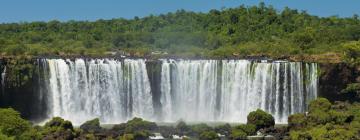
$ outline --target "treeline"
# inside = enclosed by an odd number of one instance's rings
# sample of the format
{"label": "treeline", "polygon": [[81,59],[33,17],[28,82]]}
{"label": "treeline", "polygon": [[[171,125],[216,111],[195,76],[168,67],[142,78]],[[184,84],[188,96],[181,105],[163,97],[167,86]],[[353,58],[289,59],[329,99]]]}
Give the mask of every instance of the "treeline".
{"label": "treeline", "polygon": [[332,53],[336,56],[342,56],[346,50],[344,45],[349,44],[357,44],[354,49],[360,53],[359,38],[360,40],[360,21],[357,14],[352,17],[340,18],[336,16],[328,17],[319,17],[308,14],[306,11],[300,11],[288,8],[279,11],[270,6],[261,3],[257,6],[248,7],[243,5],[236,8],[228,8],[220,10],[211,10],[207,13],[199,13],[182,10],[171,13],[163,14],[155,16],[151,15],[143,18],[124,19],[98,20],[93,22],[85,21],[76,21],[60,22],[55,20],[47,22],[15,23],[0,24],[0,51],[2,56],[7,56],[23,54],[35,56],[44,55],[103,55],[110,51],[115,51],[122,50],[138,56],[146,56],[152,51],[167,51],[168,55],[218,57],[261,55],[276,57],[295,55],[304,55]]}

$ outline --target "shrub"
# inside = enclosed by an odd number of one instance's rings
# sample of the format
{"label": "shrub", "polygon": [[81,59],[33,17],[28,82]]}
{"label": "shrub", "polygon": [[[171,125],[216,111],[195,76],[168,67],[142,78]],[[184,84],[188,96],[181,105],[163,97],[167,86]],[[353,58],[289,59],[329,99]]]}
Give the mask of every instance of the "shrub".
{"label": "shrub", "polygon": [[331,121],[332,119],[329,113],[324,111],[318,110],[313,110],[312,112],[308,114],[308,118],[307,121],[308,121],[307,123],[311,126],[315,125],[326,124],[326,123]]}
{"label": "shrub", "polygon": [[290,139],[295,140],[308,140],[312,138],[310,134],[306,131],[290,131]]}
{"label": "shrub", "polygon": [[310,102],[309,108],[308,121],[307,123],[313,125],[318,125],[323,124],[323,125],[329,122],[333,119],[329,113],[329,111],[331,108],[331,104],[327,99],[323,98],[319,98],[315,100]]}
{"label": "shrub", "polygon": [[350,130],[343,128],[337,128],[335,129],[330,130],[327,132],[327,136],[332,139],[339,139],[343,140],[348,139],[348,140],[353,139],[359,139],[360,137],[358,134],[359,132],[355,130],[354,132],[354,130]]}
{"label": "shrub", "polygon": [[94,134],[90,133],[88,134],[86,134],[85,137],[86,140],[96,140],[96,138]]}
{"label": "shrub", "polygon": [[53,119],[46,123],[41,131],[41,133],[44,137],[44,139],[65,139],[67,140],[74,139],[76,134],[75,135],[74,129],[71,122],[63,119],[59,117],[54,117]]}
{"label": "shrub", "polygon": [[288,118],[288,124],[289,128],[296,129],[300,129],[306,126],[307,124],[307,122],[305,114],[301,113],[297,113],[297,114],[290,115]]}
{"label": "shrub", "polygon": [[42,135],[41,135],[40,131],[34,128],[29,129],[31,130],[26,131],[19,136],[18,139],[23,140],[38,140],[42,139]]}
{"label": "shrub", "polygon": [[29,122],[21,118],[20,113],[11,108],[7,108],[9,109],[0,109],[0,127],[2,131],[1,132],[6,135],[11,136],[19,136],[26,131],[30,129],[31,126]]}
{"label": "shrub", "polygon": [[220,138],[217,134],[216,132],[212,131],[205,131],[201,133],[199,139],[202,140],[220,140]]}
{"label": "shrub", "polygon": [[360,98],[360,83],[350,83],[352,84],[348,84],[346,88],[342,90],[341,91],[342,95],[343,94],[351,95],[357,98]]}
{"label": "shrub", "polygon": [[14,137],[10,137],[2,133],[1,128],[0,129],[0,140],[14,140]]}
{"label": "shrub", "polygon": [[232,128],[231,128],[230,124],[226,123],[227,124],[217,126],[214,128],[215,132],[228,136],[229,136]]}
{"label": "shrub", "polygon": [[241,125],[234,127],[231,131],[231,133],[230,138],[233,139],[246,139],[246,136],[253,135],[256,133],[256,126],[252,124],[244,124],[246,125]]}
{"label": "shrub", "polygon": [[147,131],[151,131],[157,129],[157,127],[156,123],[152,122],[146,121],[140,118],[136,118],[136,117],[133,119],[128,121],[126,124],[125,132],[128,133],[132,133],[136,131],[140,131],[144,130]]}
{"label": "shrub", "polygon": [[267,113],[264,111],[260,109],[256,109],[258,110],[249,113],[247,117],[247,124],[252,124],[256,126],[256,130],[263,128],[271,127],[275,125],[275,121],[272,115]]}
{"label": "shrub", "polygon": [[346,59],[348,59],[350,61],[354,61],[354,60],[359,58],[360,54],[360,41],[349,41],[351,42],[347,42],[343,44],[342,45],[343,49],[344,47],[344,51]]}
{"label": "shrub", "polygon": [[55,128],[67,130],[68,129],[73,130],[73,127],[71,122],[63,119],[59,117],[54,117],[53,119],[46,123],[44,127],[47,128]]}
{"label": "shrub", "polygon": [[289,117],[290,139],[360,139],[360,125],[359,121],[360,111],[360,107],[358,103],[351,104],[338,102],[333,106],[327,99],[320,98],[312,102],[311,102],[309,110],[311,110],[307,116],[303,114],[294,114]]}
{"label": "shrub", "polygon": [[191,128],[192,132],[193,132],[198,135],[203,134],[201,133],[206,132],[213,131],[213,129],[206,124],[204,123],[199,123],[201,124],[192,125]]}
{"label": "shrub", "polygon": [[311,101],[309,107],[309,112],[313,112],[318,110],[323,111],[327,111],[331,108],[331,104],[327,99],[323,98],[318,98],[318,99]]}
{"label": "shrub", "polygon": [[246,139],[247,135],[248,134],[244,132],[244,131],[236,129],[233,129],[231,132],[230,139],[235,140],[237,140]]}
{"label": "shrub", "polygon": [[252,124],[247,124],[245,125],[240,125],[235,127],[235,129],[240,130],[244,132],[248,135],[254,135],[256,132],[256,126]]}
{"label": "shrub", "polygon": [[331,118],[332,123],[337,124],[343,125],[342,124],[351,122],[353,120],[354,116],[349,114],[348,113],[344,111],[339,111],[331,110],[330,109],[329,114]]}
{"label": "shrub", "polygon": [[150,132],[155,130],[158,128],[156,124],[157,123],[146,121],[140,118],[135,118],[131,120],[130,120],[126,123],[124,123],[116,125],[113,126],[112,130],[117,132],[117,133],[121,135],[126,134],[134,134],[135,140],[143,135],[145,135],[147,138],[150,134]]}
{"label": "shrub", "polygon": [[121,139],[119,140],[134,140],[134,135],[132,134],[125,134],[119,138]]}

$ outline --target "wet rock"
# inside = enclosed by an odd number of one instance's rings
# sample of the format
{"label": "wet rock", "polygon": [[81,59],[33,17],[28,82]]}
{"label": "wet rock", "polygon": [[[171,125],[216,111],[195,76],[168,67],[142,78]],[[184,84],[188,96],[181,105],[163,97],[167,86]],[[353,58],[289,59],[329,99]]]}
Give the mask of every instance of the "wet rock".
{"label": "wet rock", "polygon": [[80,126],[80,129],[84,130],[86,132],[95,133],[102,132],[103,130],[100,125],[99,119],[98,118],[94,118],[96,119],[90,120],[86,122]]}

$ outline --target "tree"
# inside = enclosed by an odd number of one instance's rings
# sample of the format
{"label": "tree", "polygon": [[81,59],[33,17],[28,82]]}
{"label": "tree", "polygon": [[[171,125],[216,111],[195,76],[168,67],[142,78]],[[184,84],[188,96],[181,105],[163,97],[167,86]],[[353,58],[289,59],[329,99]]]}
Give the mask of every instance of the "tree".
{"label": "tree", "polygon": [[8,109],[0,109],[0,129],[2,133],[8,136],[19,136],[25,132],[26,131],[30,130],[31,125],[30,124],[29,122],[21,118],[20,113],[11,108],[6,108]]}
{"label": "tree", "polygon": [[313,46],[315,42],[315,35],[314,35],[315,33],[313,29],[311,28],[307,28],[303,31],[297,32],[293,34],[293,39],[294,43],[298,45],[302,50],[305,50],[310,48],[313,47]]}
{"label": "tree", "polygon": [[323,98],[318,98],[310,103],[309,108],[309,114],[294,114],[289,117],[288,121],[290,133],[290,139],[359,139],[360,133],[358,130],[360,129],[360,125],[359,121],[360,115],[360,106],[358,103],[350,104],[351,103],[336,102],[335,104],[331,104],[327,99]]}
{"label": "tree", "polygon": [[249,113],[247,117],[247,124],[251,124],[256,126],[256,130],[258,130],[264,128],[273,127],[275,124],[275,122],[274,118],[271,114],[267,113],[264,111],[260,109],[256,109],[258,110]]}
{"label": "tree", "polygon": [[350,42],[345,43],[341,46],[344,48],[344,52],[345,56],[348,61],[353,62],[357,61],[358,58],[359,60],[360,54],[360,41],[352,41]]}

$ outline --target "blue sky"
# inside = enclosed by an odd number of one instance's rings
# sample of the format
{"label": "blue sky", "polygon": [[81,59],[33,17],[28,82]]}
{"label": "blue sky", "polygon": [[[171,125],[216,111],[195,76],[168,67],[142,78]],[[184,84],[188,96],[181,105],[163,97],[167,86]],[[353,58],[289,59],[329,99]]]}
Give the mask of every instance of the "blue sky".
{"label": "blue sky", "polygon": [[355,14],[360,14],[360,0],[0,0],[0,23],[19,22],[41,21],[58,20],[62,21],[75,20],[88,20],[93,21],[99,19],[109,19],[122,17],[125,18],[132,18],[135,16],[143,17],[152,14],[156,15],[162,13],[172,12],[177,10],[182,9],[200,12],[206,12],[212,9],[220,9],[223,7],[236,7],[242,4],[248,6],[260,4],[259,2],[264,1],[266,5],[273,5],[276,9],[280,10],[287,6],[291,8],[295,8],[301,10],[305,10],[312,14],[320,16],[329,16],[336,15],[342,17],[349,17]]}

